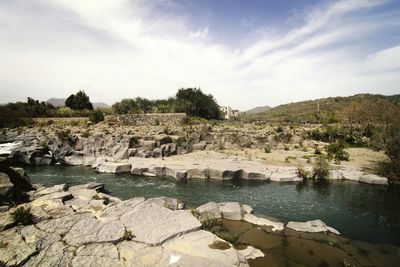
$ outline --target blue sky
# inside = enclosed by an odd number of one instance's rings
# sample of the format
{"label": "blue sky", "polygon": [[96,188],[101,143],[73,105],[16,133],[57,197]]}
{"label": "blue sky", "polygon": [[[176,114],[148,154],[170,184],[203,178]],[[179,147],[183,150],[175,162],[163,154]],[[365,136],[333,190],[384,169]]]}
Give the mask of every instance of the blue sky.
{"label": "blue sky", "polygon": [[43,100],[52,97],[64,97],[81,89],[85,90],[93,101],[103,101],[110,104],[123,98],[141,96],[151,98],[162,98],[174,95],[179,87],[201,87],[205,92],[213,94],[221,105],[227,105],[243,110],[262,105],[274,105],[307,99],[361,93],[400,94],[400,0],[358,0],[330,1],[292,0],[274,1],[248,0],[118,0],[108,1],[86,0],[0,0],[0,58],[2,65],[0,76],[0,103],[22,100],[29,96]]}

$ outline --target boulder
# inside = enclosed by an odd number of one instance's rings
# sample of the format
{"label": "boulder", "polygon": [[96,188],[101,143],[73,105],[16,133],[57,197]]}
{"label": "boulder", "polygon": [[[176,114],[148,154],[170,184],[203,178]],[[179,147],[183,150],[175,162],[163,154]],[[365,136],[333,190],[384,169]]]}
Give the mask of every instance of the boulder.
{"label": "boulder", "polygon": [[297,168],[293,167],[277,167],[272,170],[272,172],[270,178],[271,181],[280,182],[298,182],[303,180],[302,178],[298,177],[297,172]]}
{"label": "boulder", "polygon": [[200,143],[194,144],[192,146],[192,150],[195,151],[200,150],[204,150],[207,144],[205,141],[201,141]]}
{"label": "boulder", "polygon": [[241,220],[243,219],[242,214],[242,210],[240,204],[237,202],[222,202],[218,204],[219,210],[221,211],[222,215],[223,218],[233,220]]}
{"label": "boulder", "polygon": [[190,212],[182,210],[175,211],[149,203],[143,203],[135,207],[130,211],[122,215],[120,219],[127,229],[131,231],[134,236],[134,240],[152,245],[158,245],[162,243],[166,240],[183,233],[196,230],[202,227],[200,223]]}
{"label": "boulder", "polygon": [[187,178],[194,178],[203,179],[207,179],[209,178],[208,169],[207,167],[197,167],[195,168],[191,168],[187,170]]}
{"label": "boulder", "polygon": [[370,174],[365,174],[367,175],[362,175],[359,180],[359,182],[361,182],[370,184],[374,184],[387,185],[388,183],[388,179],[384,177],[381,177],[376,175]]}
{"label": "boulder", "polygon": [[238,170],[220,169],[213,168],[209,168],[208,172],[209,176],[210,179],[229,180],[235,179],[239,177],[239,172]]}
{"label": "boulder", "polygon": [[210,202],[200,206],[196,209],[199,213],[202,219],[211,218],[221,218],[222,216],[222,214],[219,208],[217,203],[213,202]]}
{"label": "boulder", "polygon": [[172,177],[178,180],[185,180],[187,177],[187,171],[183,169],[179,169],[179,167],[177,166],[168,166],[166,167],[165,168],[165,175],[171,177]]}
{"label": "boulder", "polygon": [[31,258],[28,262],[23,265],[26,266],[39,267],[52,266],[71,266],[71,261],[73,257],[73,252],[68,250],[63,244],[63,243],[58,241],[49,245],[42,250],[40,252],[37,256]]}
{"label": "boulder", "polygon": [[106,162],[99,164],[97,168],[95,169],[99,172],[112,173],[127,173],[131,172],[131,164],[129,163],[123,163],[109,162]]}
{"label": "boulder", "polygon": [[156,148],[156,144],[157,145],[155,141],[149,140],[141,140],[140,139],[139,144],[142,148],[144,151],[148,152],[153,151],[154,148]]}
{"label": "boulder", "polygon": [[93,244],[89,244],[79,247],[76,251],[76,255],[72,261],[72,266],[75,267],[87,266],[87,267],[110,266],[121,266],[119,259],[119,255],[117,247],[113,244],[108,243],[102,244],[95,243]]}
{"label": "boulder", "polygon": [[99,220],[94,217],[87,216],[87,217],[82,218],[75,223],[67,234],[64,239],[68,244],[73,245],[82,245],[97,242],[95,243],[106,242],[113,242],[121,240],[123,237],[125,232],[125,228],[122,223],[118,221],[108,222],[103,222]]}
{"label": "boulder", "polygon": [[[209,232],[201,230],[199,231],[191,232],[175,238],[166,242],[163,246],[163,257],[160,266],[166,266],[175,264],[175,266],[198,266],[221,267],[239,266],[244,267],[248,265],[244,255],[234,249],[232,245],[221,239]],[[223,245],[227,247],[226,249],[218,249],[212,246],[215,245]],[[257,254],[261,255],[261,253],[254,252],[253,255]]]}
{"label": "boulder", "polygon": [[12,193],[13,192],[14,184],[10,181],[10,177],[7,174],[3,173],[0,172],[0,198],[5,198],[9,197]]}
{"label": "boulder", "polygon": [[280,222],[277,222],[273,221],[263,218],[256,217],[256,216],[252,214],[246,213],[243,218],[245,221],[256,225],[272,227],[272,231],[280,231],[284,229],[284,224]]}
{"label": "boulder", "polygon": [[124,261],[125,265],[124,266],[140,267],[161,266],[167,266],[168,263],[165,256],[163,258],[163,248],[160,246],[150,246],[146,244],[142,243],[133,242],[127,241],[123,241],[117,245],[120,257]]}
{"label": "boulder", "polygon": [[314,221],[300,222],[288,222],[287,227],[292,229],[296,231],[307,232],[313,233],[320,232],[328,232],[328,231],[339,235],[340,233],[335,229],[326,225],[325,223],[320,220],[312,220]]}
{"label": "boulder", "polygon": [[245,213],[249,213],[249,214],[253,213],[253,208],[250,206],[246,204],[243,204],[241,205],[243,210]]}
{"label": "boulder", "polygon": [[252,180],[267,180],[269,179],[269,175],[268,177],[265,172],[260,171],[242,170],[240,173],[240,177],[241,179]]}
{"label": "boulder", "polygon": [[156,198],[151,198],[147,200],[146,199],[146,203],[149,203],[160,206],[161,207],[165,207],[169,209],[174,210],[183,209],[185,205],[184,204],[183,202],[176,198],[164,197],[158,197]]}
{"label": "boulder", "polygon": [[[0,243],[2,247],[0,250],[0,260],[6,264],[6,266],[20,266],[28,260],[32,256],[36,253],[36,249],[34,245],[27,244],[23,239],[21,235],[17,232],[16,228],[5,231],[2,231],[0,237]],[[5,245],[8,249],[3,249]]]}

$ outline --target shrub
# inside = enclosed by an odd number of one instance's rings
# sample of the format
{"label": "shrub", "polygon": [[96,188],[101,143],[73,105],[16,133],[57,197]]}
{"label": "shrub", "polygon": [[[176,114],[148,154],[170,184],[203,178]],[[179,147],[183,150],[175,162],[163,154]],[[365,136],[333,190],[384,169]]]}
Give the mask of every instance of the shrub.
{"label": "shrub", "polygon": [[293,135],[290,133],[284,133],[282,132],[274,136],[274,141],[277,142],[289,143],[292,139]]}
{"label": "shrub", "polygon": [[66,129],[66,130],[57,131],[56,134],[59,140],[63,142],[71,139],[72,138],[71,134],[71,130],[70,129]]}
{"label": "shrub", "polygon": [[345,147],[344,142],[340,141],[335,141],[337,142],[330,143],[326,148],[327,153],[329,158],[334,158],[336,162],[344,161],[348,161],[349,159],[349,154],[344,149]]}
{"label": "shrub", "polygon": [[98,111],[97,109],[89,113],[89,120],[94,123],[97,123],[101,121],[104,121],[104,117],[103,113],[99,110]]}
{"label": "shrub", "polygon": [[221,220],[220,219],[212,218],[206,218],[201,221],[202,227],[202,229],[211,232],[216,235],[220,238],[231,243],[235,243],[235,242],[237,238],[230,233],[223,225]]}
{"label": "shrub", "polygon": [[315,179],[324,179],[328,177],[329,175],[329,166],[328,162],[324,157],[320,156],[317,159],[313,168],[313,176],[311,176]]}
{"label": "shrub", "polygon": [[86,130],[85,132],[80,135],[85,138],[91,137],[89,136],[91,135],[89,130]]}
{"label": "shrub", "polygon": [[389,122],[386,123],[385,127],[383,127],[377,131],[374,137],[375,142],[377,146],[383,150],[389,159],[388,161],[382,162],[378,164],[378,168],[379,174],[386,176],[389,180],[389,185],[395,185],[400,186],[400,122],[400,114],[391,114],[391,118]]}
{"label": "shrub", "polygon": [[264,147],[264,152],[267,153],[271,153],[272,147],[273,146],[269,143],[267,143]]}
{"label": "shrub", "polygon": [[71,117],[73,116],[73,112],[71,108],[67,107],[60,107],[57,111],[56,115],[59,117]]}
{"label": "shrub", "polygon": [[279,126],[274,130],[278,133],[282,133],[284,130],[282,126],[280,126],[282,125]]}
{"label": "shrub", "polygon": [[135,136],[134,136],[130,138],[129,141],[129,148],[134,148],[138,146],[139,142],[139,138]]}
{"label": "shrub", "polygon": [[21,206],[21,207],[18,208],[12,213],[11,214],[15,223],[17,224],[28,225],[33,223],[33,216],[31,212],[30,213],[30,208],[25,209],[25,208]]}
{"label": "shrub", "polygon": [[304,179],[308,179],[312,177],[311,176],[310,172],[305,170],[302,166],[300,166],[297,168],[297,172],[296,172],[298,177],[302,178],[304,181]]}
{"label": "shrub", "polygon": [[166,136],[162,138],[159,142],[160,145],[169,144],[167,143],[172,143],[173,141],[171,137],[170,136]]}
{"label": "shrub", "polygon": [[130,230],[126,230],[126,228],[123,236],[123,240],[131,241],[135,236],[134,236]]}

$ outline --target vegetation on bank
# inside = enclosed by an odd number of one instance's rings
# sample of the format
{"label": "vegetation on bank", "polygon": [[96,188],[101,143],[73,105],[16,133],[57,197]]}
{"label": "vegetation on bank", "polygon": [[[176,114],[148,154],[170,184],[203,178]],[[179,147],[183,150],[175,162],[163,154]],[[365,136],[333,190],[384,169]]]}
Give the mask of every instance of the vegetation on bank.
{"label": "vegetation on bank", "polygon": [[187,115],[199,117],[207,119],[219,119],[220,117],[219,107],[215,99],[211,94],[207,95],[202,92],[201,89],[193,88],[189,88],[185,89],[181,88],[177,92],[175,97],[171,97],[165,100],[151,100],[139,97],[132,99],[124,99],[116,103],[112,107],[112,109],[115,114],[156,113],[172,113],[179,112],[186,113]]}
{"label": "vegetation on bank", "polygon": [[207,119],[221,119],[218,103],[211,94],[204,94],[199,88],[180,88],[174,97],[166,99],[151,100],[140,97],[129,99],[124,99],[116,103],[110,108],[99,108],[93,111],[93,105],[88,95],[83,91],[79,91],[75,94],[71,94],[65,101],[65,106],[57,108],[50,104],[43,101],[34,100],[33,98],[28,97],[27,102],[22,102],[10,103],[0,106],[0,128],[8,127],[11,128],[32,124],[32,118],[57,117],[88,117],[94,123],[104,120],[104,115],[115,114],[163,113],[170,113],[181,112],[191,116]]}

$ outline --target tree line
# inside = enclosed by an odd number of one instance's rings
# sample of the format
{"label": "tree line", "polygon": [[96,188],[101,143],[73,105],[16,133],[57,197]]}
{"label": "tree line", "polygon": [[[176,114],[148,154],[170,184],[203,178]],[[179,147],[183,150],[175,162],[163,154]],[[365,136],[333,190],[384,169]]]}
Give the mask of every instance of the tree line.
{"label": "tree line", "polygon": [[29,97],[26,102],[9,103],[5,105],[0,106],[0,127],[15,127],[30,123],[29,119],[33,118],[48,117],[74,117],[87,116],[91,117],[96,121],[103,120],[103,113],[112,114],[129,114],[152,113],[168,113],[183,112],[189,115],[210,119],[220,119],[219,107],[214,97],[210,94],[204,94],[200,88],[182,88],[177,91],[176,96],[165,99],[150,100],[142,97],[131,98],[122,100],[113,104],[111,109],[98,109],[94,110],[93,105],[88,95],[82,90],[70,95],[65,102],[65,106],[57,108],[47,102],[35,100]]}

